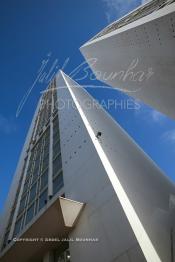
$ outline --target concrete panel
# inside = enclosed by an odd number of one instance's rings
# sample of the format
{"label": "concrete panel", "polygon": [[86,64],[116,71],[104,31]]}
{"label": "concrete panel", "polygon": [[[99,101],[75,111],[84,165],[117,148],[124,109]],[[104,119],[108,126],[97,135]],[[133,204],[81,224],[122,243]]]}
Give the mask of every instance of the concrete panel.
{"label": "concrete panel", "polygon": [[[126,217],[115,193],[105,171],[100,159],[90,138],[83,122],[76,107],[75,106],[59,110],[60,122],[61,154],[62,152],[64,181],[65,197],[71,198],[78,201],[86,203],[86,207],[84,209],[76,227],[70,235],[75,241],[70,241],[71,261],[79,262],[100,261],[108,262],[113,260],[118,255],[129,249],[137,242]],[[58,89],[58,97],[64,100],[69,99],[73,100],[68,90],[69,89]],[[98,239],[98,241],[76,241],[77,236],[79,238]],[[57,86],[59,86],[60,76],[57,81]],[[78,125],[81,127],[77,129]]]}
{"label": "concrete panel", "polygon": [[175,54],[174,49],[175,33],[175,3],[173,3],[140,19],[113,31],[87,43],[81,47],[81,51],[93,71],[98,79],[107,84],[122,91],[135,98],[139,99],[170,117],[175,119],[175,108],[174,104],[175,90],[174,86],[175,78]]}
{"label": "concrete panel", "polygon": [[[83,108],[83,111],[87,118],[91,127],[95,134],[99,131],[103,133],[100,139],[100,144],[111,164],[115,172],[137,215],[148,235],[148,239],[153,243],[153,246],[160,256],[160,261],[169,262],[171,258],[170,227],[172,226],[171,215],[171,210],[169,210],[169,201],[170,195],[175,195],[175,187],[153,162],[134,142],[121,128],[118,124],[114,122],[110,116],[102,109],[94,107],[90,109]],[[89,98],[92,102],[92,99],[86,91],[78,86],[70,79],[66,76],[66,81],[78,100],[82,101]],[[95,172],[98,177],[98,181],[101,181],[102,173]],[[111,208],[112,215],[114,215],[114,208]],[[89,168],[88,176],[90,176],[89,172],[90,172],[91,165],[90,163]],[[84,192],[88,193],[87,189],[88,183]],[[89,184],[89,187],[93,189],[93,185]],[[125,215],[129,214],[127,210],[125,210]],[[89,182],[94,180],[89,177]],[[81,156],[79,160],[83,160],[83,156]],[[124,219],[122,218],[121,226],[122,226]],[[133,226],[137,229],[137,223]],[[75,187],[79,188],[76,182]],[[95,169],[95,165],[91,172]],[[83,190],[81,190],[81,194],[83,194]],[[103,176],[106,176],[105,171]],[[85,177],[86,172],[84,172]]]}

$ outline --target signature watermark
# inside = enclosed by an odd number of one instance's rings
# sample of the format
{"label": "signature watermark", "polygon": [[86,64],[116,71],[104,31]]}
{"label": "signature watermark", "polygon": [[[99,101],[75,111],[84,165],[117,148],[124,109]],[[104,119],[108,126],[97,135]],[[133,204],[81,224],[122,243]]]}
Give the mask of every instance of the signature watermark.
{"label": "signature watermark", "polygon": [[[94,67],[98,63],[98,59],[96,58],[91,58],[86,61],[88,62],[85,61],[75,68],[69,75],[70,77],[75,79],[75,81],[81,81],[87,78],[88,78],[92,81],[97,79],[105,82],[106,81],[118,80],[124,82],[128,81],[141,83],[145,81],[147,81],[153,76],[154,72],[152,67],[147,68],[145,71],[141,70],[138,70],[139,64],[139,58],[134,58],[125,70],[122,70],[108,73],[108,72],[95,71],[94,73],[90,72],[89,71],[90,67]],[[83,76],[79,77],[77,76],[79,72],[83,72]],[[132,90],[126,90],[129,92]],[[137,90],[138,89],[134,90],[137,91]]]}
{"label": "signature watermark", "polygon": [[97,242],[100,240],[96,237],[82,237],[68,238],[64,238],[48,237],[42,237],[26,238],[19,238],[15,237],[14,239],[13,237],[13,242],[36,242],[34,243],[39,242]]}
{"label": "signature watermark", "polygon": [[[97,102],[97,100],[91,98],[87,99],[89,98],[81,100],[77,99],[78,102],[81,107],[82,108],[86,110],[96,109],[100,109],[103,108],[107,110],[139,110],[140,108],[140,103],[136,102],[138,101],[131,98],[125,99],[103,99]],[[72,99],[64,99],[58,98],[55,102],[53,106],[59,110],[67,109],[68,110],[73,109],[71,108],[76,109],[75,103],[74,103]],[[47,109],[49,109],[51,105],[51,102],[48,100],[42,99],[42,107],[44,107]]]}
{"label": "signature watermark", "polygon": [[[110,81],[108,82],[116,81],[138,83],[134,89],[128,89],[126,88],[122,89],[117,87],[116,89],[128,93],[134,92],[138,92],[142,87],[143,89],[142,83],[148,81],[154,75],[153,68],[149,67],[144,71],[139,69],[139,58],[135,58],[130,62],[126,68],[119,71],[113,72],[104,72],[96,71],[93,73],[90,68],[95,66],[98,62],[98,58],[91,58],[86,61],[84,61],[72,70],[68,75],[76,81],[81,82],[89,79],[92,84],[87,84],[87,85],[83,83],[83,87],[92,88],[102,88],[115,90],[112,87],[102,84],[99,85],[98,83],[92,81],[100,80],[103,82]],[[54,78],[59,70],[64,70],[70,61],[70,57],[66,58],[62,66],[58,65],[58,58],[52,59],[53,61],[51,63],[52,54],[53,53],[49,52],[46,57],[46,58],[42,60],[41,64],[37,72],[37,75],[32,84],[24,95],[20,102],[16,112],[16,117],[18,117],[34,88],[36,86],[39,84],[45,84],[46,87],[51,83]],[[122,109],[129,109],[130,100],[126,101],[122,100],[117,102],[116,99],[111,99],[101,103],[107,110],[112,106],[116,108],[119,107]],[[133,108],[134,110],[139,108],[137,102],[134,103],[137,104]],[[41,92],[42,93],[48,92],[51,90],[47,89]],[[68,88],[66,86],[58,87],[61,88]],[[62,101],[56,103],[59,104],[64,102]]]}
{"label": "signature watermark", "polygon": [[[38,70],[35,78],[32,84],[22,98],[17,108],[16,113],[16,117],[18,117],[28,99],[30,95],[34,88],[35,86],[36,88],[37,84],[44,84],[47,86],[49,85],[57,73],[60,67],[58,63],[58,59],[56,57],[52,63],[51,62],[52,53],[50,52],[49,52],[46,57],[46,58],[42,60],[41,64]],[[64,70],[64,69],[69,61],[69,58],[67,58],[64,63],[61,69]]]}

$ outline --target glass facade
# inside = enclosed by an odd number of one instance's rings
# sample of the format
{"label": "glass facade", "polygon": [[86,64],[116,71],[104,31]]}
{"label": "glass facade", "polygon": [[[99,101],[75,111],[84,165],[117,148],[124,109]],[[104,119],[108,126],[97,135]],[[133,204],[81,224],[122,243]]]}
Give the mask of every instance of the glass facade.
{"label": "glass facade", "polygon": [[106,28],[99,33],[93,38],[89,41],[91,41],[109,33],[126,25],[137,20],[154,12],[174,2],[175,2],[175,0],[153,0],[155,1],[151,1],[144,5],[139,7],[135,10],[127,15],[106,27]]}
{"label": "glass facade", "polygon": [[67,242],[65,242],[61,245],[60,245],[58,249],[54,250],[54,262],[71,262],[71,257],[69,249],[69,243]]}
{"label": "glass facade", "polygon": [[[49,180],[48,177],[51,176],[52,187],[53,195],[59,192],[64,185],[63,180],[62,164],[60,143],[58,110],[56,106],[57,96],[55,79],[42,97],[40,107],[35,122],[34,127],[28,149],[26,151],[26,156],[24,160],[24,165],[21,174],[21,176],[16,194],[15,200],[11,210],[10,216],[4,236],[3,248],[8,244],[9,234],[11,232],[12,237],[16,237],[34,217],[40,210],[44,208],[49,200],[48,193],[48,184]],[[53,170],[51,174],[49,174],[49,170]],[[12,221],[14,225],[12,232]],[[53,156],[51,160],[50,154]],[[50,169],[50,164],[53,167]],[[17,206],[17,201],[20,204]]]}
{"label": "glass facade", "polygon": [[71,262],[70,257],[70,252],[71,251],[67,250],[65,251],[59,255],[58,256],[55,260],[55,262]]}

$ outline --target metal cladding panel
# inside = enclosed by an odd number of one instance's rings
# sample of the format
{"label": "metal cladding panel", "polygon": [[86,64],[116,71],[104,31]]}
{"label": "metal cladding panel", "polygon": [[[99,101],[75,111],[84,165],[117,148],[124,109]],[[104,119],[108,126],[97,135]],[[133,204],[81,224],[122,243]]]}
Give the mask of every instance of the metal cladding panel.
{"label": "metal cladding panel", "polygon": [[[134,257],[130,261],[135,262],[137,256],[141,261],[145,261],[144,257],[121,206],[109,180],[103,166],[75,104],[74,103],[66,83],[64,83],[65,88],[59,88],[63,83],[62,74],[57,77],[58,97],[58,105],[60,103],[59,113],[60,125],[61,155],[62,153],[65,196],[66,197],[85,203],[87,203],[76,226],[69,237],[74,240],[69,242],[71,257],[71,261],[76,262],[80,262],[99,261],[103,262],[110,261],[118,261],[118,258],[124,253],[129,260],[130,254]],[[90,241],[76,241],[76,238],[90,239]],[[97,238],[99,241],[92,241]]]}
{"label": "metal cladding panel", "polygon": [[[102,109],[93,106],[89,108],[84,107],[82,110],[95,134],[101,131],[100,144],[109,160],[115,172],[117,177],[130,201],[148,236],[160,258],[161,259],[156,261],[171,262],[171,254],[170,231],[173,224],[171,215],[171,211],[169,208],[171,195],[175,195],[175,187],[154,163],[135,143],[117,123]],[[71,79],[65,76],[67,83],[78,101],[83,101],[88,99],[92,102],[92,97],[87,92]],[[142,232],[140,232],[140,240],[142,237]],[[111,211],[111,216],[113,216],[113,211]],[[122,225],[122,219],[121,221],[121,227]],[[137,227],[137,224],[133,226]]]}
{"label": "metal cladding panel", "polygon": [[175,3],[173,3],[161,9],[160,10],[111,32],[96,39],[88,42],[80,48],[81,51],[97,78],[103,82],[126,93],[131,96],[139,99],[170,117],[175,119],[175,108],[174,104],[175,90],[174,86],[175,78],[175,54],[174,50],[175,38]]}

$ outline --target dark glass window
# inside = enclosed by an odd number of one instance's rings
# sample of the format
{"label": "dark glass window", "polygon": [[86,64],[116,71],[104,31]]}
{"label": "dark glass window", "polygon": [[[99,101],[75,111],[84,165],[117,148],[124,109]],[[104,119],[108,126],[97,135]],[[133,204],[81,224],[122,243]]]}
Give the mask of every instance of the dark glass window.
{"label": "dark glass window", "polygon": [[53,181],[53,194],[56,194],[63,186],[64,185],[63,180],[63,175],[61,171],[60,173]]}
{"label": "dark glass window", "polygon": [[59,133],[59,126],[58,121],[55,125],[53,122],[53,134],[58,133]]}
{"label": "dark glass window", "polygon": [[48,169],[46,169],[46,171],[42,174],[40,184],[40,192],[48,183]]}
{"label": "dark glass window", "polygon": [[58,142],[59,138],[59,132],[55,132],[53,135],[53,140],[55,144],[57,140]]}
{"label": "dark glass window", "polygon": [[32,182],[32,184],[35,182],[38,177],[39,173],[39,171],[37,171],[33,173]]}
{"label": "dark glass window", "polygon": [[39,171],[40,160],[38,158],[35,162],[34,171],[35,172]]}
{"label": "dark glass window", "polygon": [[42,168],[42,172],[46,170],[47,167],[48,169],[49,161],[49,154],[43,159]]}
{"label": "dark glass window", "polygon": [[50,134],[50,130],[48,128],[46,132],[45,133],[45,137],[44,135],[45,141],[46,139],[49,143]]}
{"label": "dark glass window", "polygon": [[23,217],[22,217],[16,221],[13,235],[15,237],[20,231],[20,230],[22,223]]}
{"label": "dark glass window", "polygon": [[40,161],[41,151],[41,149],[37,151],[35,162],[35,165],[38,165]]}
{"label": "dark glass window", "polygon": [[24,209],[26,203],[27,195],[27,193],[21,200],[19,209],[18,213],[21,213]]}
{"label": "dark glass window", "polygon": [[53,176],[55,176],[59,171],[62,167],[61,156],[61,154],[59,154],[53,162]]}
{"label": "dark glass window", "polygon": [[56,117],[53,122],[53,125],[54,127],[58,125],[58,117]]}
{"label": "dark glass window", "polygon": [[31,172],[33,162],[30,160],[29,161],[27,168],[27,174],[29,172],[30,174],[30,170]]}
{"label": "dark glass window", "polygon": [[59,152],[60,154],[60,141],[58,141],[55,145],[54,143],[53,150],[53,159]]}
{"label": "dark glass window", "polygon": [[32,166],[30,166],[27,170],[26,176],[26,180],[27,180],[31,173],[31,170]]}
{"label": "dark glass window", "polygon": [[47,197],[47,190],[46,190],[40,195],[39,200],[39,210],[45,206],[46,205]]}
{"label": "dark glass window", "polygon": [[37,154],[36,158],[40,157],[39,156],[40,150],[41,152],[42,142],[43,144],[42,137],[38,143]]}
{"label": "dark glass window", "polygon": [[66,260],[64,261],[69,262],[72,260],[70,260],[71,256],[70,257],[70,252],[71,251],[67,250],[65,252],[65,258]]}
{"label": "dark glass window", "polygon": [[49,143],[48,143],[44,145],[43,151],[44,155],[47,155],[49,151]]}
{"label": "dark glass window", "polygon": [[43,158],[45,158],[49,153],[49,145],[46,149],[45,147],[43,153]]}
{"label": "dark glass window", "polygon": [[29,223],[33,217],[34,215],[34,204],[32,204],[32,206],[27,210],[26,217],[25,225]]}
{"label": "dark glass window", "polygon": [[29,181],[25,182],[23,190],[23,193],[27,191],[28,186],[28,182]]}
{"label": "dark glass window", "polygon": [[37,183],[35,183],[31,188],[30,192],[29,203],[30,203],[34,200],[36,195]]}
{"label": "dark glass window", "polygon": [[59,250],[55,250],[54,255],[54,262],[71,262],[71,257],[69,249],[65,250],[65,247],[69,245],[67,244],[67,243],[63,245],[65,246],[61,246],[57,249]]}
{"label": "dark glass window", "polygon": [[45,147],[48,146],[50,140],[50,136],[49,133],[46,137],[45,135]]}

